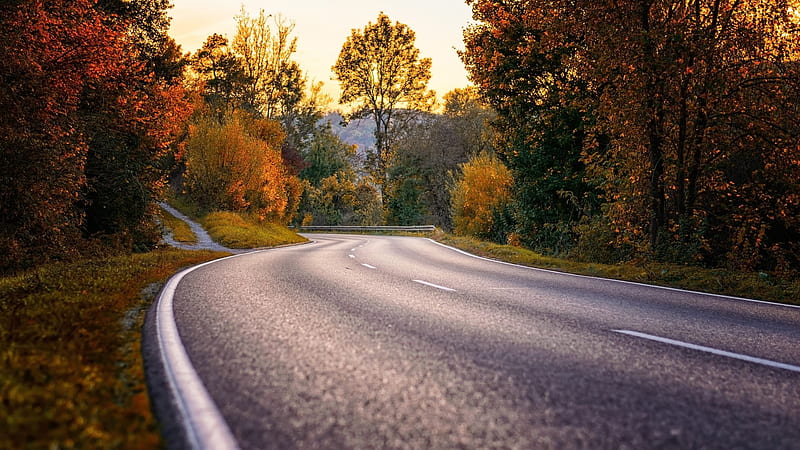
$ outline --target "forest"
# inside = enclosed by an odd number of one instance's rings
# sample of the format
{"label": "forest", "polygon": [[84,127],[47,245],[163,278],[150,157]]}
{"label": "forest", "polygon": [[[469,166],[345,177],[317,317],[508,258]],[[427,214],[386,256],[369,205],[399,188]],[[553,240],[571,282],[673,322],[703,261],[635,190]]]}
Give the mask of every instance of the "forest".
{"label": "forest", "polygon": [[[14,0],[0,4],[0,147],[3,169],[0,173],[0,271],[9,272],[56,260],[67,260],[100,253],[146,251],[158,245],[161,231],[155,219],[159,201],[175,197],[203,212],[237,211],[262,221],[294,225],[433,224],[447,232],[528,248],[542,254],[600,263],[650,261],[767,272],[796,279],[800,265],[800,6],[796,0],[468,0],[475,22],[465,26],[461,58],[474,85],[439,95],[427,88],[433,61],[420,56],[412,29],[380,12],[375,21],[352,30],[331,70],[342,95],[334,102],[295,60],[298,39],[291,18],[241,9],[233,37],[213,33],[195,53],[185,53],[169,35],[169,0]],[[346,143],[338,129],[368,124],[371,146]]]}

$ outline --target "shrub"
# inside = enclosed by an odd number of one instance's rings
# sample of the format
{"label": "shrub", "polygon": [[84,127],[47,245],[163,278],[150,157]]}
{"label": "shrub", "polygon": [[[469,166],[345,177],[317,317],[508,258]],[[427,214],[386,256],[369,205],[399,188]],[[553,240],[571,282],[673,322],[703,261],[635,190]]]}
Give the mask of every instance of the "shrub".
{"label": "shrub", "polygon": [[290,174],[281,157],[280,146],[284,136],[278,123],[266,120],[254,119],[239,111],[226,115],[221,123],[211,116],[200,116],[190,127],[190,135],[187,150],[185,190],[190,200],[206,211],[221,210],[244,211],[256,213],[264,220],[286,222],[296,213],[303,187],[297,177]]}
{"label": "shrub", "polygon": [[488,238],[502,234],[503,222],[497,218],[504,217],[510,203],[511,194],[510,190],[513,182],[512,174],[501,161],[491,154],[482,153],[472,157],[469,161],[460,166],[460,174],[455,178],[451,191],[451,205],[453,217],[454,232],[459,235],[468,235]]}

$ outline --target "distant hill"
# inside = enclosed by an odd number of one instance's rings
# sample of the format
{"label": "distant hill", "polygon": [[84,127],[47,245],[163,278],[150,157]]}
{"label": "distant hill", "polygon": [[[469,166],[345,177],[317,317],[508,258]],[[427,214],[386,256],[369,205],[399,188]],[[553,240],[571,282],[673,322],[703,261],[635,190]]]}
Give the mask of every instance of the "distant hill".
{"label": "distant hill", "polygon": [[[337,112],[330,112],[320,120],[320,124],[330,122],[334,133],[345,143],[358,146],[358,154],[365,154],[367,149],[375,149],[375,125],[373,120],[369,118],[351,121],[346,127],[341,124],[343,119],[341,115]],[[406,125],[431,123],[439,115],[429,113],[415,112],[410,118]]]}
{"label": "distant hill", "polygon": [[330,122],[334,133],[345,143],[357,146],[359,154],[364,154],[368,148],[374,148],[375,139],[374,134],[375,127],[374,122],[370,119],[364,119],[350,122],[346,127],[341,125],[342,121],[342,116],[336,112],[329,112],[321,121],[321,123]]}

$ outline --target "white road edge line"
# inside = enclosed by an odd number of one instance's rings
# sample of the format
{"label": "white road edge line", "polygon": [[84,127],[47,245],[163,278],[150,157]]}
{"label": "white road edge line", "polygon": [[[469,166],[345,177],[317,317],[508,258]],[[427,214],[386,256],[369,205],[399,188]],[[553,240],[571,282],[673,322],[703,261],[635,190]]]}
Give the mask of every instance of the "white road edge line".
{"label": "white road edge line", "polygon": [[618,329],[610,331],[622,334],[649,340],[676,346],[718,355],[762,365],[774,368],[778,368],[795,372],[800,372],[800,367],[793,365],[731,352],[670,339],[629,330]]}
{"label": "white road edge line", "polygon": [[438,242],[430,238],[424,238],[429,241],[440,246],[473,258],[490,262],[531,270],[568,276],[587,279],[601,280],[625,284],[679,292],[709,296],[723,299],[748,302],[773,306],[800,309],[800,305],[786,304],[726,295],[702,292],[649,284],[584,275],[575,274],[517,264],[484,257],[472,254],[463,250]]}
{"label": "white road edge line", "polygon": [[421,280],[419,280],[415,279],[414,282],[421,284],[438,289],[450,292],[456,292],[456,290],[454,289],[438,285],[428,282]]}
{"label": "white road edge line", "polygon": [[373,270],[377,269],[376,267],[369,264],[363,263],[362,262],[362,266],[367,267],[365,268],[373,269]]}
{"label": "white road edge line", "polygon": [[258,252],[249,252],[211,261],[189,268],[171,277],[164,286],[157,300],[156,333],[162,363],[170,390],[181,415],[180,420],[183,424],[191,449],[235,449],[239,448],[228,426],[193,367],[178,332],[174,317],[173,298],[178,285],[183,278],[194,270],[216,262]]}

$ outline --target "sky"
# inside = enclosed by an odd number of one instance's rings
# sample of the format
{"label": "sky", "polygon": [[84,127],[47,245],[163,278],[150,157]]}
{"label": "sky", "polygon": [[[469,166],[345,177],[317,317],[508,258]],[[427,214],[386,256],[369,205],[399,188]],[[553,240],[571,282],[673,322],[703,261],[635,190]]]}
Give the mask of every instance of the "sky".
{"label": "sky", "polygon": [[471,21],[471,8],[462,0],[249,0],[242,3],[216,0],[172,0],[174,5],[170,12],[172,19],[170,34],[182,47],[184,52],[195,52],[210,34],[217,33],[226,35],[231,41],[235,32],[235,18],[243,6],[250,16],[257,16],[261,8],[268,14],[281,14],[296,24],[297,50],[295,59],[311,80],[324,82],[324,91],[332,97],[334,107],[338,99],[338,83],[332,79],[331,68],[335,63],[342,45],[353,29],[362,29],[370,22],[374,23],[382,10],[393,22],[398,21],[407,25],[416,33],[416,44],[421,56],[432,58],[432,76],[428,86],[440,96],[455,88],[462,88],[469,85],[466,70],[457,55],[457,50],[463,49],[463,29]]}

